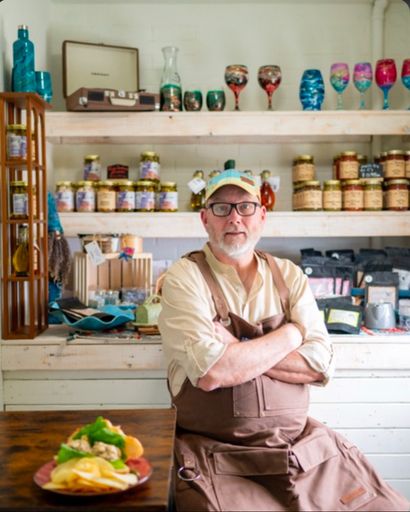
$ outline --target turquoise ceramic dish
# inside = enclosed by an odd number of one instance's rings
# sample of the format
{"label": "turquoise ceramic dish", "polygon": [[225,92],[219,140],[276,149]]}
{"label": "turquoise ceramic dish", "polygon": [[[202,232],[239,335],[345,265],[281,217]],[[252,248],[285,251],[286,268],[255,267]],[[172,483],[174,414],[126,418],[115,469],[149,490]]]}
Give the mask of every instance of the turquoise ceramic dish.
{"label": "turquoise ceramic dish", "polygon": [[114,318],[107,322],[95,317],[88,317],[72,322],[67,317],[59,308],[57,304],[53,304],[51,307],[51,314],[55,315],[65,324],[75,329],[88,330],[105,330],[112,329],[135,319],[135,312],[129,308],[124,309],[124,308],[117,306],[105,306],[100,310],[103,312],[114,316]]}

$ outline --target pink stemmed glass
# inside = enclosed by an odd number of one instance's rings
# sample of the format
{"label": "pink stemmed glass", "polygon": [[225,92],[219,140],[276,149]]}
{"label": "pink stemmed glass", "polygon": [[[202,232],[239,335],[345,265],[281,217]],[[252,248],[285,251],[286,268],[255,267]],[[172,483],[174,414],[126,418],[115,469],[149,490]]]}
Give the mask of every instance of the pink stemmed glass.
{"label": "pink stemmed glass", "polygon": [[233,110],[239,111],[239,95],[243,88],[247,85],[248,81],[248,70],[247,66],[243,65],[228,65],[225,70],[225,81],[229,88],[233,91],[235,98],[235,109]]}
{"label": "pink stemmed glass", "polygon": [[396,65],[394,59],[381,59],[377,61],[375,73],[376,83],[381,89],[383,93],[383,109],[389,109],[388,95],[391,88],[397,80],[397,72]]}
{"label": "pink stemmed glass", "polygon": [[372,72],[372,68],[371,63],[367,62],[360,62],[355,64],[353,74],[353,81],[354,85],[360,94],[360,100],[359,109],[365,109],[365,93],[371,86],[373,77]]}
{"label": "pink stemmed glass", "polygon": [[260,67],[258,71],[258,83],[267,94],[268,96],[268,110],[272,110],[272,96],[275,91],[280,85],[282,76],[280,67],[276,65],[266,65]]}
{"label": "pink stemmed glass", "polygon": [[339,110],[344,108],[343,105],[342,95],[347,86],[349,82],[350,76],[348,64],[342,62],[338,62],[331,65],[330,72],[330,83],[337,93],[337,109]]}
{"label": "pink stemmed glass", "polygon": [[[410,90],[410,59],[405,59],[403,62],[402,66],[401,77],[403,84],[406,88]],[[408,108],[410,111],[410,106]]]}

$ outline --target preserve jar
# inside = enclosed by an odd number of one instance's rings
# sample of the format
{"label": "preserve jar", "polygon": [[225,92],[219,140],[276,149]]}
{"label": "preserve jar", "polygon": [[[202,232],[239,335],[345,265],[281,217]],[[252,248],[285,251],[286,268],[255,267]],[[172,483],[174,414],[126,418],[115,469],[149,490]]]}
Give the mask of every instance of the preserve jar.
{"label": "preserve jar", "polygon": [[364,188],[364,211],[378,211],[383,209],[383,199],[382,178],[368,178],[363,180]]}
{"label": "preserve jar", "polygon": [[410,151],[405,151],[404,157],[405,159],[405,170],[406,178],[410,178]]}
{"label": "preserve jar", "polygon": [[155,211],[155,198],[156,184],[152,181],[145,180],[141,180],[136,182],[136,187],[135,198],[136,208],[135,208],[137,212],[150,212]]}
{"label": "preserve jar", "polygon": [[141,154],[140,167],[140,180],[145,181],[143,180],[160,181],[160,161],[159,156],[157,153],[150,151],[146,151]]}
{"label": "preserve jar", "polygon": [[386,201],[386,209],[394,211],[403,211],[408,210],[409,206],[409,195],[408,191],[409,185],[409,181],[406,179],[391,179],[385,182],[386,189],[386,193],[385,197]]}
{"label": "preserve jar", "polygon": [[178,197],[177,186],[175,182],[164,182],[160,184],[159,201],[159,211],[164,212],[176,212],[178,209]]}
{"label": "preserve jar", "polygon": [[342,208],[342,197],[341,182],[338,180],[328,180],[324,182],[323,189],[323,210],[328,211],[340,211]]}
{"label": "preserve jar", "polygon": [[338,164],[338,179],[343,180],[358,179],[359,175],[359,163],[356,152],[352,151],[346,151],[341,153]]}
{"label": "preserve jar", "polygon": [[403,151],[399,150],[390,150],[387,154],[385,163],[384,168],[384,178],[386,179],[405,178],[406,176],[405,156]]}
{"label": "preserve jar", "polygon": [[340,156],[339,154],[333,157],[332,166],[332,177],[334,180],[338,180],[339,179],[338,174],[339,174],[338,167]]}
{"label": "preserve jar", "polygon": [[74,212],[74,189],[71,181],[58,181],[56,185],[56,190],[55,197],[57,209],[58,212]]}
{"label": "preserve jar", "polygon": [[75,197],[76,211],[84,213],[91,212],[95,212],[96,195],[93,181],[79,181],[76,185],[76,192]]}
{"label": "preserve jar", "polygon": [[364,188],[361,180],[357,179],[351,180],[345,180],[342,185],[342,206],[343,210],[348,211],[362,211],[364,208]]}
{"label": "preserve jar", "polygon": [[294,183],[303,181],[314,180],[315,178],[315,171],[314,160],[313,156],[309,155],[299,155],[293,160],[293,164],[292,175]]}
{"label": "preserve jar", "polygon": [[22,139],[21,130],[22,125],[16,124],[9,124],[6,128],[6,140],[7,158],[11,160],[13,159],[17,159],[21,158],[21,137]]}
{"label": "preserve jar", "polygon": [[99,155],[95,154],[85,155],[84,159],[83,178],[87,181],[91,180],[92,181],[98,181],[102,179],[101,170],[101,166],[100,159]]}
{"label": "preserve jar", "polygon": [[295,183],[293,187],[292,205],[293,211],[297,211],[301,209],[301,190],[302,192],[303,183]]}
{"label": "preserve jar", "polygon": [[115,212],[116,206],[116,193],[113,181],[109,180],[104,180],[99,182],[97,186],[97,212],[103,212],[108,213]]}
{"label": "preserve jar", "polygon": [[315,211],[322,210],[322,192],[320,182],[315,180],[311,180],[302,182],[301,186],[300,195],[300,200],[299,209],[305,211]]}
{"label": "preserve jar", "polygon": [[24,219],[28,217],[28,189],[27,182],[23,181],[12,181],[10,184],[10,217],[16,219]]}
{"label": "preserve jar", "polygon": [[116,194],[116,210],[119,212],[131,212],[135,210],[135,196],[134,183],[129,180],[117,180],[115,183],[117,191]]}

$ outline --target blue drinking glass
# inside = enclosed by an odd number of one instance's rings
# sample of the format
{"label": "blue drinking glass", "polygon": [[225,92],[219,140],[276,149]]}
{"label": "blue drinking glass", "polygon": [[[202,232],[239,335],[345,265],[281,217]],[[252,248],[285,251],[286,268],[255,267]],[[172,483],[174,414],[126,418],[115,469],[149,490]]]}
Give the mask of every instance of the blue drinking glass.
{"label": "blue drinking glass", "polygon": [[43,99],[45,101],[49,103],[52,98],[52,87],[51,76],[49,72],[45,71],[35,71],[36,83],[36,91]]}
{"label": "blue drinking glass", "polygon": [[303,73],[300,85],[299,97],[302,104],[303,110],[320,110],[324,99],[325,89],[323,78],[320,70],[316,69],[306,69]]}

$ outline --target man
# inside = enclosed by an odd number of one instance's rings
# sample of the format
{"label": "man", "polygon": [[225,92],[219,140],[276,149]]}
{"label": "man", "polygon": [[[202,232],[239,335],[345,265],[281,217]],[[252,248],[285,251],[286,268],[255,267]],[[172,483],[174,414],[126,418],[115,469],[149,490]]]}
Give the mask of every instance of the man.
{"label": "man", "polygon": [[203,250],[189,254],[174,264],[167,272],[162,289],[162,311],[159,321],[168,367],[169,384],[173,402],[177,409],[176,468],[176,505],[178,511],[215,510],[231,511],[260,510],[280,511],[295,510],[408,510],[408,502],[380,480],[358,449],[339,435],[307,416],[309,402],[308,384],[324,385],[328,381],[332,365],[332,350],[328,335],[305,276],[295,264],[254,250],[266,221],[266,210],[260,203],[259,189],[251,176],[230,169],[211,179],[207,185],[205,207],[201,212],[201,219],[210,239]]}

